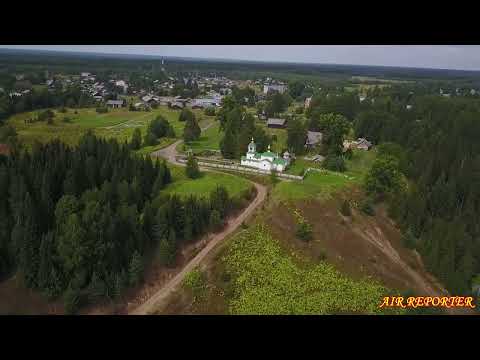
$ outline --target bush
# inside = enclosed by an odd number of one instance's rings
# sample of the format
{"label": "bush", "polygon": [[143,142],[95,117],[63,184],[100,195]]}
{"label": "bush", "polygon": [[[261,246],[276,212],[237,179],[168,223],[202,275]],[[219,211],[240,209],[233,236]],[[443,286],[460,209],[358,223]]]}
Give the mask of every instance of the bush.
{"label": "bush", "polygon": [[304,241],[308,241],[312,239],[313,232],[312,227],[305,219],[297,224],[296,235],[298,238]]}
{"label": "bush", "polygon": [[55,115],[53,111],[51,110],[47,110],[40,112],[37,117],[37,120],[40,121],[46,121],[50,124],[51,124],[50,120],[54,120],[53,119]]}
{"label": "bush", "polygon": [[345,161],[344,161],[343,157],[332,154],[330,154],[324,159],[323,164],[323,166],[327,169],[333,171],[344,172],[346,169]]}
{"label": "bush", "polygon": [[373,201],[371,197],[366,197],[362,202],[360,206],[360,210],[367,215],[371,216],[375,215],[375,212],[373,206]]}
{"label": "bush", "polygon": [[195,269],[186,274],[183,284],[187,287],[187,288],[191,290],[193,295],[194,295],[195,299],[201,297],[206,289],[206,280],[204,275],[200,270],[196,269]]}
{"label": "bush", "polygon": [[345,216],[351,216],[352,214],[349,202],[347,201],[349,200],[344,200],[340,209],[340,212]]}
{"label": "bush", "polygon": [[317,257],[318,261],[325,261],[327,257],[326,252],[323,250],[321,250]]}
{"label": "bush", "polygon": [[216,113],[215,108],[211,107],[207,107],[206,109],[205,107],[204,113],[205,115],[210,116],[215,116]]}
{"label": "bush", "polygon": [[298,107],[295,109],[295,113],[298,114],[303,114],[304,110],[304,108],[302,107]]}
{"label": "bush", "polygon": [[97,107],[96,110],[97,113],[106,113],[108,112],[108,108],[106,107]]}
{"label": "bush", "polygon": [[67,113],[67,109],[65,107],[61,107],[58,111],[61,113]]}
{"label": "bush", "polygon": [[63,117],[62,121],[65,123],[71,123],[71,118],[66,116],[64,117]]}
{"label": "bush", "polygon": [[410,230],[412,229],[407,229],[407,231],[403,234],[402,239],[403,244],[406,248],[413,249],[416,247],[417,240],[412,231]]}

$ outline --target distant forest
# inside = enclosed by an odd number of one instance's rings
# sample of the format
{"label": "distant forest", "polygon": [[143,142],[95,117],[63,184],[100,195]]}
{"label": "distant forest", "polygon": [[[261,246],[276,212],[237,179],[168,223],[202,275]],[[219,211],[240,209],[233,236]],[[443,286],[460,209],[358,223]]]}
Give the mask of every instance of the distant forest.
{"label": "distant forest", "polygon": [[480,72],[442,69],[430,69],[372,66],[323,64],[287,63],[270,63],[266,62],[189,59],[172,57],[101,54],[73,53],[45,51],[14,50],[2,49],[0,53],[0,72],[7,70],[23,71],[44,69],[68,73],[78,73],[82,71],[97,72],[130,72],[159,70],[161,66],[161,60],[164,59],[169,73],[182,73],[195,72],[206,73],[210,72],[235,78],[249,78],[274,74],[307,75],[325,79],[347,80],[354,76],[372,77],[388,79],[408,79],[457,81],[480,84]]}

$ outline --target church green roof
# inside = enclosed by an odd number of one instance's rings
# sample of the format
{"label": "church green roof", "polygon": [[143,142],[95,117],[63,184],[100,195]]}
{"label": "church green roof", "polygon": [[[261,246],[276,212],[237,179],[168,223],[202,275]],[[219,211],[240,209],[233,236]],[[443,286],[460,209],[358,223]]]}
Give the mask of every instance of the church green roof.
{"label": "church green roof", "polygon": [[261,156],[268,157],[276,158],[277,156],[278,155],[272,152],[268,151],[267,152],[261,153],[260,154]]}
{"label": "church green roof", "polygon": [[278,165],[276,164],[286,165],[287,162],[283,159],[282,158],[278,158],[274,160],[273,163],[274,164],[275,164]]}

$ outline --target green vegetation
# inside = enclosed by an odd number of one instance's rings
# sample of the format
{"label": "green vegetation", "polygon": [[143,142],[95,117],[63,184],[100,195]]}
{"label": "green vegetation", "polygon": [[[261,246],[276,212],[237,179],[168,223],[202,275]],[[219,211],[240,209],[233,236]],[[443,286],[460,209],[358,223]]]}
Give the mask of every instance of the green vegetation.
{"label": "green vegetation", "polygon": [[197,160],[193,157],[195,156],[190,155],[188,158],[185,170],[186,174],[187,177],[191,179],[196,179],[200,177],[201,175],[198,165]]}
{"label": "green vegetation", "polygon": [[316,314],[354,313],[373,314],[391,313],[396,314],[404,313],[404,309],[384,310],[379,308],[382,298],[392,292],[370,280],[352,280],[342,275],[330,265],[324,262],[317,264],[312,264],[300,259],[293,259],[281,249],[278,243],[272,238],[267,229],[260,225],[250,230],[245,230],[235,237],[223,258],[226,272],[231,275],[232,297],[229,301],[229,312],[234,314]]}
{"label": "green vegetation", "polygon": [[230,195],[233,197],[237,196],[246,191],[252,186],[247,180],[234,175],[222,173],[204,172],[200,178],[194,180],[187,178],[184,167],[170,166],[172,174],[173,182],[166,187],[162,192],[164,194],[175,194],[183,198],[193,195],[201,197],[207,196],[211,191],[215,189],[217,185],[221,185],[225,187]]}
{"label": "green vegetation", "polygon": [[193,295],[195,300],[199,299],[201,297],[205,294],[206,290],[206,280],[204,274],[197,268],[187,273],[183,281],[183,285],[191,291]]}
{"label": "green vegetation", "polygon": [[194,154],[207,150],[220,150],[220,142],[222,133],[220,132],[218,123],[216,123],[206,130],[202,132],[200,136],[197,140],[188,142],[185,146],[189,149],[193,149],[192,150]]}
{"label": "green vegetation", "polygon": [[313,229],[311,225],[306,218],[302,215],[298,209],[297,208],[294,212],[295,217],[296,221],[296,236],[300,239],[304,241],[309,241],[312,239],[313,233]]}
{"label": "green vegetation", "polygon": [[[54,116],[52,125],[42,122],[38,122],[28,123],[28,120],[34,118],[38,111],[17,114],[12,116],[7,122],[17,130],[20,139],[29,149],[36,140],[45,143],[54,139],[59,139],[69,145],[76,145],[81,136],[86,133],[88,129],[93,129],[96,135],[108,138],[114,138],[121,142],[130,141],[136,128],[142,129],[142,139],[149,123],[160,115],[166,119],[172,127],[175,134],[180,137],[183,133],[184,123],[178,121],[179,111],[170,109],[166,107],[162,106],[149,112],[135,111],[137,112],[131,112],[126,109],[111,109],[108,113],[102,114],[98,114],[93,108],[75,109],[77,113],[69,112],[69,122],[63,122],[64,114],[54,111]],[[198,110],[194,110],[194,113],[198,114],[202,126],[212,121],[212,118],[207,117]]]}
{"label": "green vegetation", "polygon": [[344,200],[342,203],[340,210],[341,214],[345,216],[351,216],[352,214],[350,204],[348,200]]}
{"label": "green vegetation", "polygon": [[[372,151],[355,150],[351,160],[346,160],[347,167],[347,171],[343,173],[325,170],[317,171],[313,170],[307,173],[303,181],[292,181],[288,182],[284,181],[280,182],[274,189],[272,193],[273,198],[281,201],[286,200],[298,200],[310,198],[323,198],[328,197],[334,192],[348,186],[362,184],[367,173],[375,159],[376,153]],[[320,166],[317,164],[311,164],[312,162],[306,161],[301,159],[297,159],[288,173],[295,174],[298,168],[298,175],[301,175],[301,169],[306,169],[309,167],[315,168]]]}

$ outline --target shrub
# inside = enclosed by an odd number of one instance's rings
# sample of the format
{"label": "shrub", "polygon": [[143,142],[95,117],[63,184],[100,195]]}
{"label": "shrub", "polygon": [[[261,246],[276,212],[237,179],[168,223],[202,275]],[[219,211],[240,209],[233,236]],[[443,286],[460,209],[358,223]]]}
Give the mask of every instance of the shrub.
{"label": "shrub", "polygon": [[214,107],[206,107],[204,111],[205,115],[210,116],[215,116],[216,112]]}
{"label": "shrub", "polygon": [[344,161],[343,157],[334,154],[330,154],[324,159],[323,164],[323,166],[327,169],[333,171],[344,172],[346,169],[345,161]]}
{"label": "shrub", "polygon": [[416,245],[417,241],[417,240],[412,231],[410,230],[412,229],[407,229],[407,231],[403,234],[402,239],[404,246],[410,249],[414,249]]}
{"label": "shrub", "polygon": [[326,260],[327,256],[325,250],[321,250],[318,255],[317,257],[318,261],[322,261]]}
{"label": "shrub", "polygon": [[108,112],[108,108],[106,107],[97,107],[96,110],[97,113],[106,113]]}
{"label": "shrub", "polygon": [[298,238],[304,241],[308,241],[312,239],[313,232],[312,230],[312,226],[305,220],[303,220],[297,224],[296,235]]}
{"label": "shrub", "polygon": [[371,216],[375,215],[375,212],[373,206],[373,201],[371,197],[368,197],[364,199],[360,205],[360,210],[367,215]]}
{"label": "shrub", "polygon": [[186,274],[183,284],[187,287],[187,288],[191,290],[193,295],[194,295],[195,299],[201,297],[206,289],[206,280],[204,275],[200,270],[196,269],[195,269]]}
{"label": "shrub", "polygon": [[66,116],[64,117],[63,117],[62,121],[65,123],[71,123],[71,118]]}
{"label": "shrub", "polygon": [[344,200],[340,209],[340,212],[345,216],[350,216],[352,215],[349,201],[348,200]]}
{"label": "shrub", "polygon": [[61,107],[58,111],[61,113],[67,113],[67,109],[65,107]]}

